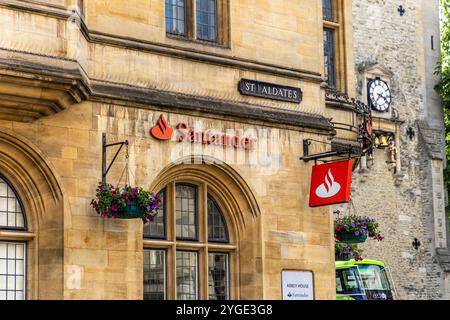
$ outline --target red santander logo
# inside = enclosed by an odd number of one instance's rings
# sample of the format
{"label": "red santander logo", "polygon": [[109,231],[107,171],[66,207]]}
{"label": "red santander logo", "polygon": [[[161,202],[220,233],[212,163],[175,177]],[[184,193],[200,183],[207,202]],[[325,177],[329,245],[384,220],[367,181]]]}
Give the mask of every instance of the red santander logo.
{"label": "red santander logo", "polygon": [[[174,141],[200,144],[207,145],[213,145],[246,150],[255,150],[256,148],[257,138],[247,137],[243,135],[243,130],[237,129],[225,132],[221,132],[209,129],[208,130],[200,131],[195,130],[186,123],[181,122],[176,127],[176,135]],[[156,139],[163,141],[171,140],[173,136],[174,130],[167,122],[163,115],[161,115],[155,126],[150,130],[150,134]]]}
{"label": "red santander logo", "polygon": [[313,166],[311,178],[309,207],[314,207],[349,202],[350,200],[350,193],[352,174],[352,160],[348,160]]}
{"label": "red santander logo", "polygon": [[169,140],[171,139],[173,134],[173,130],[168,124],[163,115],[162,114],[157,122],[157,123],[150,131],[151,135],[156,139],[166,141],[164,140]]}

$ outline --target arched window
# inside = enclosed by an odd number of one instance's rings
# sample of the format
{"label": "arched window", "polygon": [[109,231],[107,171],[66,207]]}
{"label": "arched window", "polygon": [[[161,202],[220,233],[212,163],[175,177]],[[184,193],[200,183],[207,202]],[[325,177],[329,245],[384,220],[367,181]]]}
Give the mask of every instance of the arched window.
{"label": "arched window", "polygon": [[230,266],[235,246],[230,239],[226,220],[218,201],[208,188],[206,184],[186,182],[173,183],[170,184],[159,193],[163,201],[163,205],[154,222],[144,226],[144,299],[155,300],[169,299],[192,300],[204,299],[219,300],[224,300],[232,298]]}
{"label": "arched window", "polygon": [[26,243],[22,242],[2,240],[2,236],[8,232],[16,231],[27,231],[26,220],[22,204],[17,194],[10,184],[5,179],[0,176],[0,300],[22,300],[26,298]]}

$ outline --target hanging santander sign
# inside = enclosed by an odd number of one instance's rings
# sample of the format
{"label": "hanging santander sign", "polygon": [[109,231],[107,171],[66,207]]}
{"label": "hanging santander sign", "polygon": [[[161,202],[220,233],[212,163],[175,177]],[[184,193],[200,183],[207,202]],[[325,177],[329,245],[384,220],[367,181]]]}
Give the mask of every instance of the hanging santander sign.
{"label": "hanging santander sign", "polygon": [[309,207],[315,207],[348,202],[350,201],[350,191],[352,175],[352,163],[351,159],[346,161],[342,161],[313,166],[312,170],[310,190],[310,196]]}

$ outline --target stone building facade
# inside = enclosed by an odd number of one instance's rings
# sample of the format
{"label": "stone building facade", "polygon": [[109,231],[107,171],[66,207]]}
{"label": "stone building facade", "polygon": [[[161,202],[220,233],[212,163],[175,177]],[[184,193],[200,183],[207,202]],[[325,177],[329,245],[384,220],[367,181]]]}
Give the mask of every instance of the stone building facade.
{"label": "stone building facade", "polygon": [[[365,107],[350,98],[367,101],[365,86],[369,77],[378,76],[387,81],[392,89],[393,103],[389,113],[373,115],[374,130],[392,133],[397,151],[395,164],[386,149],[374,149],[373,161],[363,158],[353,182],[353,201],[357,209],[379,217],[386,240],[382,243],[367,243],[367,254],[388,263],[400,298],[443,298],[448,290],[446,228],[442,182],[441,106],[432,89],[436,80],[431,70],[439,54],[437,15],[437,1],[409,1],[401,17],[395,1],[336,1],[329,22],[324,19],[324,1],[179,0],[135,0],[131,1],[75,0],[0,0],[0,279],[0,299],[283,299],[282,272],[301,272],[313,275],[313,299],[335,299],[333,207],[309,208],[308,199],[312,162],[301,161],[307,139],[309,154],[324,152],[332,146],[349,144],[358,149],[358,134],[370,115],[361,116]],[[128,141],[128,147],[123,147],[106,178],[111,184],[124,183],[124,168],[130,183],[159,193],[165,201],[156,222],[145,228],[140,220],[105,219],[89,206],[102,176],[102,150],[104,133],[107,144]],[[242,89],[243,80],[268,85],[259,95]],[[324,61],[324,29],[335,36]],[[115,157],[114,147],[106,150],[107,165]],[[333,78],[334,91],[330,93],[325,82]],[[408,127],[416,132],[411,140],[405,133]],[[421,244],[417,251],[411,244],[416,237]],[[301,89],[301,103],[292,98]],[[192,142],[186,134],[192,128]]]}
{"label": "stone building facade", "polygon": [[[323,143],[311,144],[310,153],[324,152],[332,136],[339,136],[329,118],[344,123],[359,121],[351,102],[346,109],[327,109],[323,79],[323,28],[321,1],[227,1],[182,1],[142,0],[127,1],[29,0],[0,0],[0,184],[2,206],[0,210],[0,299],[104,299],[181,298],[282,299],[282,271],[295,271],[313,274],[314,299],[335,299],[333,220],[330,207],[312,209],[307,204],[312,162],[301,161],[303,141],[309,138]],[[154,226],[144,230],[142,220],[105,219],[89,207],[102,176],[103,133],[108,144],[128,141],[128,159],[123,147],[107,176],[107,182],[124,184],[123,171],[128,162],[129,183],[160,193],[164,199],[164,208]],[[340,33],[346,44],[342,46],[341,83],[354,83],[351,7],[346,1],[339,14],[346,17]],[[241,94],[237,85],[244,79],[285,86],[277,89],[284,99],[271,98]],[[174,134],[190,128],[196,133],[213,132],[232,137],[231,146],[215,145],[216,139],[189,143]],[[302,103],[290,101],[289,90],[301,88]],[[356,143],[356,134],[349,132],[340,137]],[[107,148],[108,165],[114,156],[114,148]],[[352,84],[346,92],[354,96]]]}
{"label": "stone building facade", "polygon": [[[448,252],[448,219],[445,214],[446,198],[442,174],[445,163],[442,104],[433,88],[440,79],[433,73],[440,58],[439,29],[439,1],[411,1],[403,2],[386,0],[382,1],[353,1],[353,33],[357,98],[367,102],[367,80],[379,77],[389,84],[392,94],[392,103],[389,112],[372,111],[375,134],[391,134],[391,145],[375,149],[373,156],[363,160],[354,177],[352,198],[356,209],[360,214],[376,217],[379,221],[385,238],[382,242],[368,241],[363,247],[365,251],[364,256],[384,261],[388,266],[400,299],[450,299]],[[348,207],[342,206],[338,210],[347,212]]]}

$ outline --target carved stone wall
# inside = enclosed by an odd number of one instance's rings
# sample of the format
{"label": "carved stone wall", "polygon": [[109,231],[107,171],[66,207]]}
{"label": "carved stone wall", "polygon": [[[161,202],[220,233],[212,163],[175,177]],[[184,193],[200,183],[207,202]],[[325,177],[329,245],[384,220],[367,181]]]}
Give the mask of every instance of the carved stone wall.
{"label": "carved stone wall", "polygon": [[[373,164],[368,160],[368,169],[361,170],[354,176],[352,197],[360,214],[373,216],[379,220],[385,239],[381,244],[370,240],[364,247],[366,257],[385,261],[391,272],[400,299],[435,299],[448,298],[448,291],[445,287],[445,276],[436,249],[447,248],[448,224],[445,220],[442,172],[443,162],[443,131],[440,102],[433,90],[437,79],[433,74],[439,53],[438,1],[409,1],[403,4],[405,11],[402,17],[398,11],[399,1],[353,1],[355,64],[357,79],[356,86],[360,99],[364,99],[365,69],[377,64],[389,78],[393,98],[391,119],[374,120],[375,128],[389,131],[396,134],[397,166],[386,163],[389,159],[386,148],[375,150]],[[421,243],[417,251],[412,244],[416,237]],[[408,128],[413,128],[415,135],[410,138],[406,133]],[[378,117],[375,111],[372,116]],[[434,43],[431,47],[432,35]]]}

